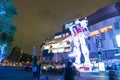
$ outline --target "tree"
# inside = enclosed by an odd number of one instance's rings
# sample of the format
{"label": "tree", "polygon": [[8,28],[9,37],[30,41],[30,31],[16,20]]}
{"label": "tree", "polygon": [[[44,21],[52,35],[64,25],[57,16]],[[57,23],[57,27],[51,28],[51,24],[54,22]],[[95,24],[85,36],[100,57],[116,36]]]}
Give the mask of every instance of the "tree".
{"label": "tree", "polygon": [[28,53],[22,53],[22,57],[20,59],[21,63],[22,61],[27,62],[27,61],[32,62],[32,55]]}
{"label": "tree", "polygon": [[19,61],[22,55],[21,50],[21,48],[20,48],[16,46],[14,47],[13,48],[8,58],[9,60],[15,62]]}
{"label": "tree", "polygon": [[11,46],[13,41],[14,41],[14,34],[15,34],[17,30],[15,26],[13,25],[12,21],[14,17],[18,14],[16,9],[13,3],[13,0],[0,0],[0,62],[5,59],[5,58],[8,54],[10,51]]}

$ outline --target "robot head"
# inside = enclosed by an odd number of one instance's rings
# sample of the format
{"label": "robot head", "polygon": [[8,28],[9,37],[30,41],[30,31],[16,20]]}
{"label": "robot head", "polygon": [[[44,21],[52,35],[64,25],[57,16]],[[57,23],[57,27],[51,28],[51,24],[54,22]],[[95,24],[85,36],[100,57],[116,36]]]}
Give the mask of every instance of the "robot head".
{"label": "robot head", "polygon": [[83,20],[81,21],[80,22],[81,26],[84,28],[86,28],[88,24],[88,20]]}

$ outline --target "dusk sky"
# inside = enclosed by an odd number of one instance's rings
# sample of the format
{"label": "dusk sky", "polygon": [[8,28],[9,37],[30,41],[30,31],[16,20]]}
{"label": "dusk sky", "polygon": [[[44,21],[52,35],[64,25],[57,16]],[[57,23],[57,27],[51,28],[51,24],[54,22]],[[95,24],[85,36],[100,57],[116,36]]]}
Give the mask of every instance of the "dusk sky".
{"label": "dusk sky", "polygon": [[18,14],[14,19],[13,23],[15,24],[17,28],[17,32],[15,35],[15,40],[13,44],[19,46],[17,47],[21,47],[22,50],[27,53],[32,53],[32,47],[35,46],[37,47],[37,52],[38,50],[40,45],[44,39],[48,36],[55,35],[53,34],[62,31],[62,25],[66,23],[70,22],[77,18],[82,18],[89,15],[93,13],[98,9],[100,9],[109,5],[116,2],[120,1],[120,0],[14,0],[14,3],[17,9],[18,13]]}

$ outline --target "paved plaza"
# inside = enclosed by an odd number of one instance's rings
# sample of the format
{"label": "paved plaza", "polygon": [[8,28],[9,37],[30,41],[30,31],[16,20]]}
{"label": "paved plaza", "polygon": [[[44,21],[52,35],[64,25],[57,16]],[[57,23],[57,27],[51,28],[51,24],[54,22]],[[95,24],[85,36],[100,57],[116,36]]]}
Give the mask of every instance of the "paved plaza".
{"label": "paved plaza", "polygon": [[[5,67],[1,66],[0,69],[0,80],[36,80],[38,79],[34,78],[32,72],[29,72],[25,71],[23,67]],[[83,77],[76,76],[76,80],[109,80],[107,75],[109,75],[103,72],[100,73],[81,73],[81,76]],[[47,74],[49,73],[45,74],[46,73],[42,74],[41,78],[46,77],[47,75],[48,79],[49,80],[62,80],[63,79],[63,75],[53,74]]]}

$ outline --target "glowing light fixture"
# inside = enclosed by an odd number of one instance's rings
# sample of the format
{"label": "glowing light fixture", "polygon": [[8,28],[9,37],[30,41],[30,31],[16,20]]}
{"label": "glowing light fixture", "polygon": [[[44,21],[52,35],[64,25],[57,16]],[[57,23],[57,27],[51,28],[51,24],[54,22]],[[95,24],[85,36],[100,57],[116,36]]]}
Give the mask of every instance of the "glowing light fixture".
{"label": "glowing light fixture", "polygon": [[4,51],[5,53],[4,49],[6,46],[6,44],[4,44],[0,46],[0,50],[1,48],[0,53],[0,63],[4,58],[6,56],[2,55],[5,54]]}
{"label": "glowing light fixture", "polygon": [[119,48],[120,46],[120,35],[116,35],[116,41]]}

